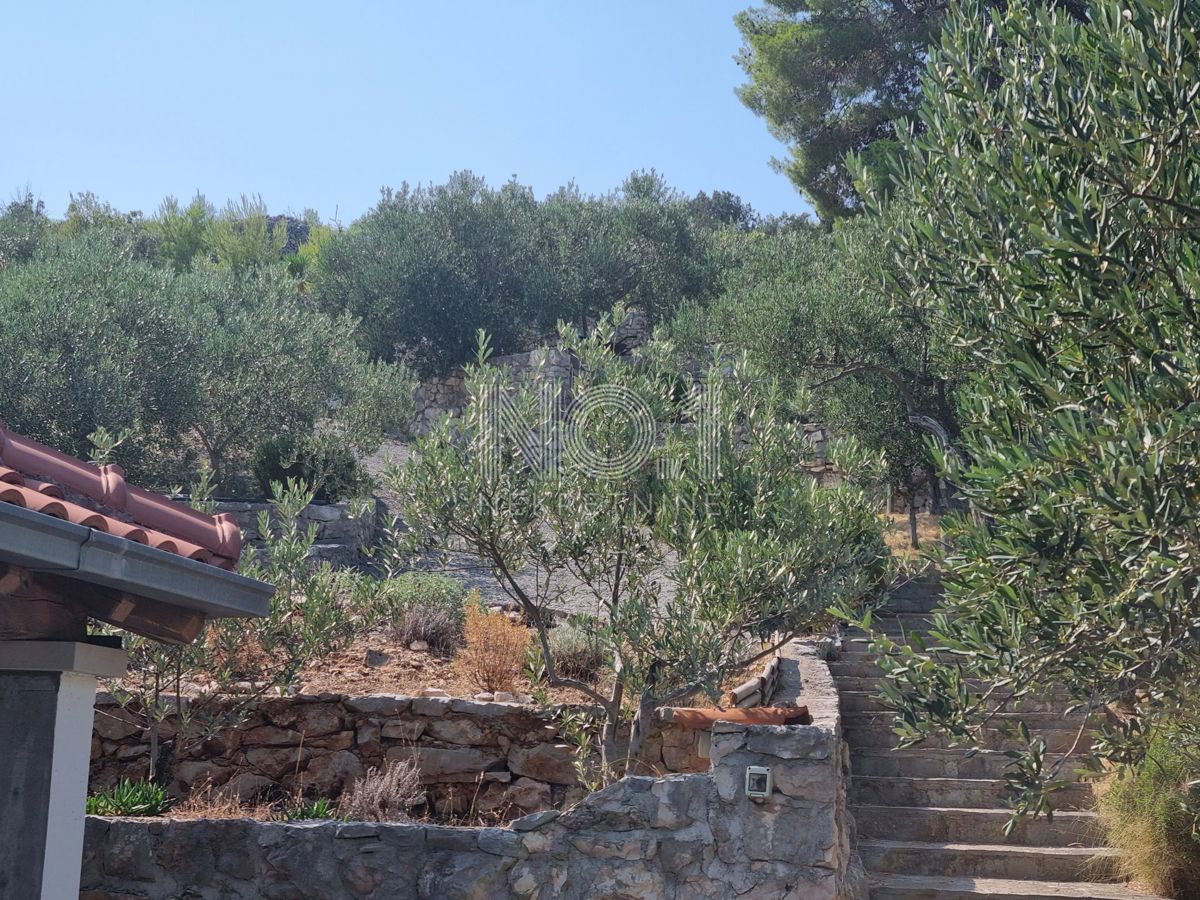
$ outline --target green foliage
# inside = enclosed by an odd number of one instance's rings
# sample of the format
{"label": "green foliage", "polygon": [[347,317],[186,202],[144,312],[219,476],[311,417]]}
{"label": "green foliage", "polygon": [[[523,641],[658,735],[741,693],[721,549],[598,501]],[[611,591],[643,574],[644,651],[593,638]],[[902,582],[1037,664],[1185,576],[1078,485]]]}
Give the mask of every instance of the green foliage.
{"label": "green foliage", "polygon": [[887,480],[903,492],[912,493],[934,460],[926,444],[927,421],[936,422],[950,438],[956,431],[953,396],[964,372],[960,356],[946,348],[926,311],[893,300],[884,289],[887,236],[879,221],[864,218],[842,224],[833,234],[809,227],[771,234],[757,232],[723,236],[723,254],[728,262],[720,295],[706,308],[695,304],[685,307],[663,332],[683,359],[699,358],[717,344],[745,351],[789,386],[810,389],[809,416],[832,427],[836,434],[852,436],[868,449],[885,454]]}
{"label": "green foliage", "polygon": [[319,798],[311,800],[300,799],[283,807],[276,816],[279,821],[290,822],[316,820],[329,820],[337,817],[337,805],[331,800],[327,798]]}
{"label": "green foliage", "polygon": [[[861,202],[845,162],[847,153],[860,154],[864,160],[883,162],[916,117],[929,45],[935,42],[950,3],[940,0],[767,0],[764,5],[738,14],[736,21],[744,43],[737,60],[750,80],[738,92],[746,106],[767,120],[772,134],[788,146],[791,159],[771,161],[787,175],[825,221],[859,211]],[[1051,0],[1050,4],[1082,20],[1087,14],[1087,0]],[[1003,8],[1003,2],[986,4]]]}
{"label": "green foliage", "polygon": [[358,495],[365,488],[365,475],[352,451],[336,438],[325,435],[306,435],[297,436],[288,435],[266,439],[256,450],[251,465],[251,470],[264,494],[269,495],[272,483],[286,483],[289,479],[313,486],[313,502],[321,504],[335,503]]}
{"label": "green foliage", "polygon": [[167,811],[171,804],[164,787],[144,780],[133,781],[128,779],[121,779],[113,787],[89,795],[86,800],[86,814],[101,816],[151,817],[161,815]]}
{"label": "green foliage", "polygon": [[1109,844],[1126,851],[1121,864],[1129,876],[1158,894],[1186,900],[1200,899],[1200,797],[1197,793],[1197,780],[1200,775],[1200,735],[1194,725],[1181,728],[1168,727],[1152,741],[1144,758],[1137,766],[1121,772],[1104,788],[1098,807]]}
{"label": "green foliage", "polygon": [[397,640],[406,645],[414,641],[425,641],[433,649],[446,652],[461,644],[468,594],[463,584],[450,576],[420,572],[406,572],[386,581],[382,589],[385,606],[384,619],[389,623]]}
{"label": "green foliage", "polygon": [[239,274],[280,264],[288,237],[286,223],[272,224],[262,197],[244,195],[237,201],[230,201],[222,212],[212,219],[206,234],[206,242],[217,264]]}
{"label": "green foliage", "polygon": [[[372,577],[315,563],[308,558],[316,539],[316,524],[301,528],[299,514],[313,499],[305,484],[291,482],[273,485],[273,509],[260,515],[257,532],[265,537],[266,549],[248,548],[243,554],[240,570],[244,575],[271,583],[277,588],[267,618],[248,620],[220,619],[209,622],[202,637],[188,646],[170,646],[131,635],[124,638],[131,660],[127,677],[106,686],[126,710],[140,717],[151,746],[151,778],[156,774],[158,725],[179,710],[179,728],[172,747],[177,758],[218,729],[238,723],[248,705],[268,692],[292,688],[301,669],[348,645],[356,637],[387,620],[394,606],[386,585]],[[224,704],[217,717],[204,713],[199,719],[179,700],[184,682],[215,693],[229,693],[237,684],[242,703]],[[193,491],[194,504],[204,506],[211,483],[203,472]]]}
{"label": "green foliage", "polygon": [[28,262],[4,266],[0,274],[0,376],[3,416],[11,427],[75,456],[87,457],[90,447],[89,435],[101,427],[116,435],[129,428],[133,436],[118,450],[115,460],[161,484],[177,476],[177,465],[188,460],[180,439],[195,421],[197,386],[185,378],[201,353],[201,338],[171,296],[170,276],[139,259],[127,235],[98,227],[70,240],[47,241]]}
{"label": "green foliage", "polygon": [[332,234],[321,248],[313,292],[331,313],[348,312],[362,320],[363,338],[375,358],[403,358],[424,375],[448,371],[470,358],[476,331],[483,327],[492,337],[498,354],[527,349],[553,330],[560,319],[581,324],[619,302],[637,305],[653,317],[674,308],[684,298],[704,295],[711,283],[705,232],[685,199],[671,192],[655,173],[636,173],[613,197],[583,197],[572,185],[537,203],[531,188],[512,182],[490,189],[482,179],[465,172],[454,175],[445,185],[384,191],[378,206],[344,232]]}
{"label": "green foliage", "polygon": [[378,581],[350,571],[333,569],[328,563],[315,564],[308,558],[316,539],[316,524],[300,527],[300,512],[313,501],[312,491],[302,483],[273,484],[273,509],[259,514],[258,533],[268,539],[265,551],[252,547],[242,554],[241,574],[275,585],[276,591],[268,618],[249,621],[218,620],[210,624],[206,639],[214,652],[212,663],[221,685],[244,679],[280,688],[293,684],[296,676],[305,665],[342,647],[380,621],[386,607],[385,596]]}
{"label": "green foliage", "polygon": [[604,629],[601,622],[591,616],[574,616],[569,620],[551,629],[548,635],[550,650],[559,671],[566,677],[579,679],[594,684],[600,673],[610,662],[604,639]]}
{"label": "green foliage", "polygon": [[215,210],[199,192],[187,207],[181,207],[177,199],[171,195],[165,198],[150,226],[158,235],[157,256],[177,272],[189,271],[196,261],[211,255],[209,236],[215,217]]}
{"label": "green foliage", "polygon": [[[488,396],[506,396],[526,422],[547,424],[537,381],[516,384],[507,370],[486,365],[471,367],[468,384],[474,401],[460,422],[444,421],[423,440],[407,465],[386,475],[402,502],[413,548],[446,547],[451,538],[479,556],[537,629],[549,684],[576,687],[605,708],[605,762],[617,761],[617,734],[632,705],[634,729],[627,751],[635,754],[646,723],[657,707],[700,690],[714,691],[727,671],[749,662],[743,649],[750,638],[773,641],[810,627],[839,599],[851,604],[881,577],[885,553],[877,520],[855,479],[860,474],[847,457],[847,482],[835,489],[822,489],[800,468],[803,426],[780,392],[743,362],[711,370],[706,393],[680,390],[681,378],[653,350],[634,361],[611,354],[612,319],[586,339],[566,327],[560,340],[582,363],[572,388],[578,397],[602,389],[637,398],[656,424],[644,465],[603,468],[569,462],[558,471],[527,461],[520,435],[497,429]],[[545,626],[546,608],[558,599],[568,575],[583,584],[605,626],[597,628],[616,674],[610,691],[561,674]],[[573,416],[573,434],[601,460],[620,460],[648,434],[627,414]],[[713,432],[721,437],[711,460],[691,424],[698,417],[712,416]],[[662,585],[668,578],[678,586],[674,597],[663,596]],[[545,435],[532,445],[552,446]]]}
{"label": "green foliage", "polygon": [[[945,595],[926,651],[898,648],[880,635],[892,698],[905,743],[939,731],[968,746],[977,740],[979,726],[1004,703],[971,689],[968,678],[994,682],[1020,698],[1065,689],[1084,712],[1118,711],[1092,738],[1095,756],[1121,765],[1140,761],[1163,723],[1187,718],[1200,665],[1196,580],[1198,436],[1200,239],[1199,87],[1200,7],[1165,0],[1094,3],[1087,24],[1021,3],[990,19],[976,6],[954,13],[928,68],[921,134],[894,161],[895,190],[908,209],[896,225],[895,291],[927,308],[981,373],[962,391],[963,460],[947,459],[950,476],[978,514],[944,524],[953,550],[945,561]],[[1041,810],[1063,771],[1063,758],[1045,755],[1035,734],[1014,769],[1018,810]]]}
{"label": "green foliage", "polygon": [[33,256],[47,231],[49,223],[44,211],[44,202],[34,199],[32,193],[27,192],[22,196],[8,203],[0,215],[0,270],[8,265],[27,261]]}
{"label": "green foliage", "polygon": [[767,0],[766,7],[747,10],[735,19],[745,41],[738,60],[750,80],[738,92],[745,105],[766,119],[774,135],[787,144],[792,158],[775,162],[810,201],[822,219],[849,214],[859,205],[844,159],[848,152],[862,151],[876,141],[894,141],[902,120],[911,116],[920,100],[920,80],[926,48],[935,37],[947,4],[940,2],[876,2],[872,0]]}
{"label": "green foliage", "polygon": [[222,486],[248,467],[255,446],[274,435],[310,436],[317,426],[353,452],[374,451],[386,431],[404,427],[410,418],[413,380],[401,366],[369,362],[358,345],[353,321],[332,319],[312,307],[282,270],[262,267],[242,274],[205,264],[178,274],[149,262],[140,230],[111,224],[114,215],[97,213],[94,199],[79,210],[74,236],[44,240],[30,259],[0,267],[0,354],[8,363],[0,369],[0,398],[8,425],[74,456],[87,456],[92,432],[126,436],[111,454],[135,478],[158,486],[188,479],[202,453]]}

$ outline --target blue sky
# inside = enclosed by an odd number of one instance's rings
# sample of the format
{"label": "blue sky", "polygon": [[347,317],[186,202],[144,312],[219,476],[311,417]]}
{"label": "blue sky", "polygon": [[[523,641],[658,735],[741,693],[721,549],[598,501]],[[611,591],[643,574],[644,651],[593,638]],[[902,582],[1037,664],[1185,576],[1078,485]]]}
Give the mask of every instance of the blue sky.
{"label": "blue sky", "polygon": [[218,203],[242,193],[260,193],[272,211],[300,212],[308,206],[348,224],[375,203],[381,185],[440,182],[457,169],[471,169],[496,185],[514,175],[542,195],[573,179],[589,194],[613,189],[635,168],[656,168],[681,191],[732,189],[764,213],[801,212],[809,207],[768,161],[783,149],[733,94],[742,77],[733,57],[741,43],[731,17],[753,0],[503,0],[348,2],[86,2],[70,2],[5,4],[5,51],[0,56],[7,126],[0,148],[0,200],[28,187],[60,216],[72,192],[90,190],[120,209],[152,212],[167,193],[186,199],[199,190]]}

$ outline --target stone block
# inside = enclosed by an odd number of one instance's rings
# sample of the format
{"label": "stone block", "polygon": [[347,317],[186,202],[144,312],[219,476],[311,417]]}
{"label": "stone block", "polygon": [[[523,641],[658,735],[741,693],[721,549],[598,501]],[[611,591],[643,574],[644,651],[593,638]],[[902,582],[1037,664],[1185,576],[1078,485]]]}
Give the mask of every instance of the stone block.
{"label": "stone block", "polygon": [[383,738],[389,740],[399,740],[409,742],[413,742],[419,739],[426,729],[426,722],[414,719],[399,719],[387,721],[382,727],[380,733]]}
{"label": "stone block", "polygon": [[520,777],[507,789],[504,795],[504,803],[513,806],[530,813],[549,809],[553,804],[552,790],[549,784],[526,777]]}
{"label": "stone block", "polygon": [[294,728],[310,738],[327,735],[341,731],[343,727],[343,719],[339,712],[338,706],[330,703],[317,703],[300,705]]}
{"label": "stone block", "polygon": [[262,747],[249,750],[245,753],[246,761],[253,769],[269,778],[278,779],[300,768],[312,755],[311,749],[303,748],[276,748]]}
{"label": "stone block", "polygon": [[[423,784],[433,783],[439,781],[462,782],[476,780],[480,774],[503,762],[503,757],[475,748],[446,748],[418,747],[415,751],[416,760],[421,771]],[[386,755],[388,759],[405,758],[414,753],[410,748],[397,747],[389,750]]]}
{"label": "stone block", "polygon": [[364,774],[362,762],[357,755],[346,750],[342,750],[330,754],[318,756],[311,760],[303,775],[304,787],[315,796],[335,798],[340,795]]}
{"label": "stone block", "polygon": [[509,829],[489,827],[480,829],[478,837],[478,845],[480,850],[493,855],[515,858],[521,858],[525,852],[520,835]]}
{"label": "stone block", "polygon": [[426,731],[430,738],[449,743],[468,745],[478,745],[488,743],[494,743],[480,726],[468,718],[448,718],[429,721]]}
{"label": "stone block", "polygon": [[578,780],[574,767],[574,754],[571,746],[560,744],[553,745],[539,744],[531,747],[512,747],[508,755],[508,767],[514,774],[526,776],[540,781],[563,785],[572,785]]}
{"label": "stone block", "polygon": [[450,707],[451,699],[447,697],[417,697],[412,699],[412,714],[432,718],[444,716]]}
{"label": "stone block", "polygon": [[94,733],[104,740],[115,741],[120,741],[143,732],[139,717],[130,711],[118,708],[109,709],[97,709],[94,720],[93,729]]}
{"label": "stone block", "polygon": [[530,814],[512,821],[509,826],[513,831],[521,833],[535,831],[558,818],[560,814],[559,810],[548,809]]}
{"label": "stone block", "polygon": [[344,704],[346,708],[353,712],[380,718],[402,716],[410,711],[412,698],[404,695],[386,694],[376,694],[363,697],[349,697],[345,699]]}
{"label": "stone block", "polygon": [[837,737],[830,729],[814,726],[751,726],[747,731],[745,745],[746,751],[777,757],[781,759],[800,759],[824,760],[836,757]]}
{"label": "stone block", "polygon": [[218,790],[218,796],[234,798],[241,801],[252,801],[262,796],[275,787],[275,782],[271,779],[264,776],[249,772],[242,772],[232,778]]}
{"label": "stone block", "polygon": [[290,729],[273,726],[262,726],[242,732],[242,746],[247,747],[294,747],[300,745],[302,738],[300,733]]}

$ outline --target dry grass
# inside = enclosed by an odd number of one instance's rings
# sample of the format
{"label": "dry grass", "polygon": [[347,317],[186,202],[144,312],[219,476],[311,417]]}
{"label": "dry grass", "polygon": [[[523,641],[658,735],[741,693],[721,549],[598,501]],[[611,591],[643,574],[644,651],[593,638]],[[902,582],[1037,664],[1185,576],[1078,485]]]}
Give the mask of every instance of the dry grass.
{"label": "dry grass", "polygon": [[344,796],[338,806],[339,815],[350,821],[393,822],[408,821],[411,808],[419,802],[422,796],[421,775],[415,760],[410,758],[389,761],[382,772],[372,767],[365,776],[357,781]]}
{"label": "dry grass", "polygon": [[188,797],[182,802],[172,807],[168,817],[175,819],[191,820],[208,819],[252,819],[258,821],[268,821],[277,817],[277,805],[263,802],[247,803],[230,792],[214,786],[209,781],[192,790]]}
{"label": "dry grass", "polygon": [[1200,843],[1193,838],[1193,830],[1199,823],[1188,809],[1189,785],[1194,773],[1191,761],[1172,746],[1170,740],[1160,738],[1152,747],[1146,760],[1134,771],[1128,771],[1119,779],[1115,774],[1099,785],[1097,809],[1108,845],[1125,850],[1120,863],[1122,873],[1139,887],[1156,895],[1182,900],[1200,900]]}
{"label": "dry grass", "polygon": [[522,623],[511,621],[504,612],[484,610],[474,604],[467,608],[464,629],[466,645],[456,659],[468,679],[480,690],[490,692],[513,690],[525,664],[531,637],[530,631]]}
{"label": "dry grass", "polygon": [[[911,547],[908,513],[885,514],[886,523],[884,533],[885,542],[894,555],[907,559],[919,557],[920,551]],[[926,513],[920,513],[917,518],[918,539],[922,549],[932,548],[941,538],[940,517]]]}

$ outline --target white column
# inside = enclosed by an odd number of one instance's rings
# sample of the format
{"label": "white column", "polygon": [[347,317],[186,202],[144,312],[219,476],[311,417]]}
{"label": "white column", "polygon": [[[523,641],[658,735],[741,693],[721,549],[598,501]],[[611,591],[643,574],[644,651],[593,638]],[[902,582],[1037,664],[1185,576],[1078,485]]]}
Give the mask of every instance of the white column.
{"label": "white column", "polygon": [[83,845],[84,822],[97,677],[118,677],[126,672],[127,656],[122,650],[75,642],[19,641],[0,643],[0,746],[4,750],[0,780],[18,799],[8,821],[0,851],[0,894],[50,900],[78,900]]}

